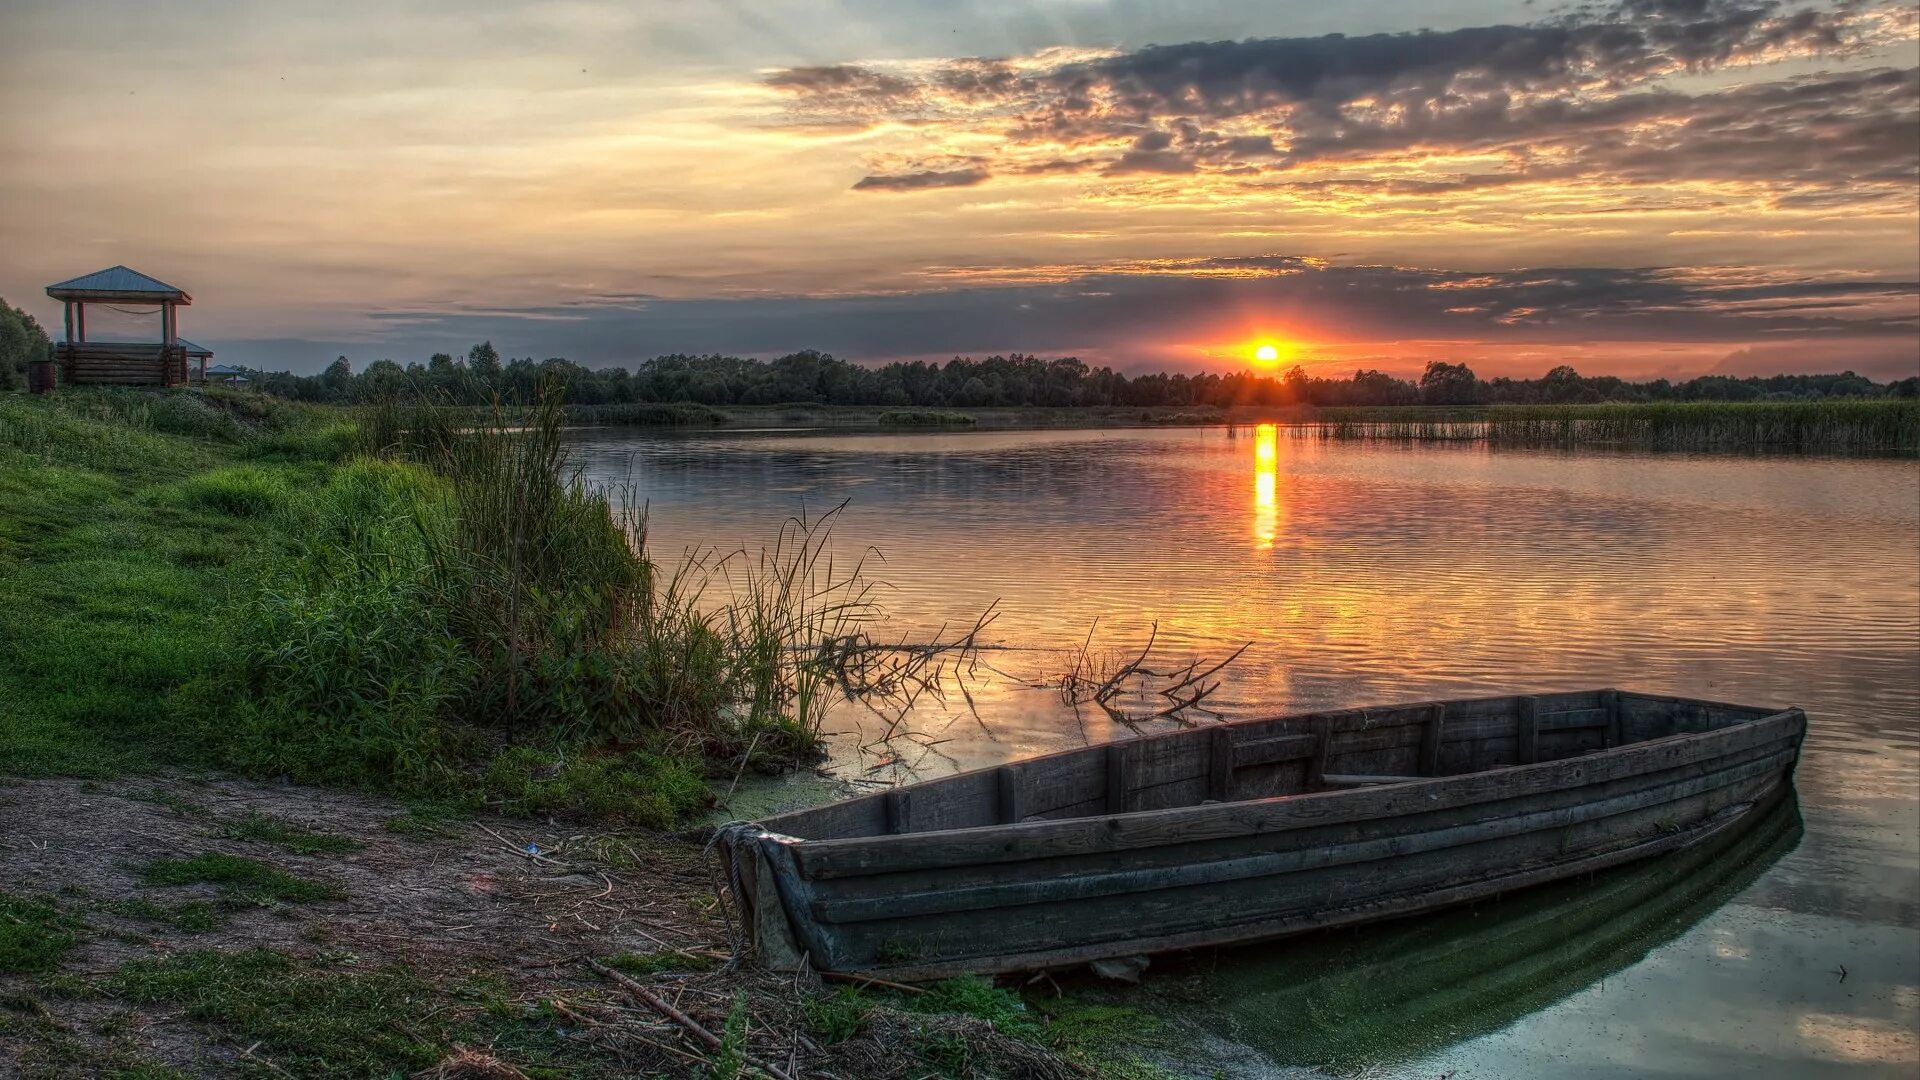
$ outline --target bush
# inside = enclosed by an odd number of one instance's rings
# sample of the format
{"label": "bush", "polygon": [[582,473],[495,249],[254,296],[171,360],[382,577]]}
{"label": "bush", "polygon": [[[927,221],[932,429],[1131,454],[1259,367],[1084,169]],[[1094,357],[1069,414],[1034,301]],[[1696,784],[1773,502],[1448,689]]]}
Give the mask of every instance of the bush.
{"label": "bush", "polygon": [[[865,605],[865,584],[828,568],[822,522],[790,521],[772,552],[661,582],[644,552],[644,525],[567,467],[557,402],[528,417],[475,423],[471,411],[371,409],[355,428],[360,448],[381,450],[314,471],[310,486],[299,469],[261,463],[216,469],[166,487],[160,501],[271,525],[277,542],[243,558],[242,575],[258,579],[226,628],[236,665],[201,678],[191,695],[204,745],[215,759],[252,773],[383,790],[470,807],[484,802],[516,814],[589,814],[666,827],[710,804],[704,762],[726,760],[729,773],[749,763],[788,762],[816,751],[822,715],[834,698],[832,644],[848,640]],[[731,592],[727,604],[705,594],[717,580]],[[192,548],[178,558],[201,564],[215,553]]]}

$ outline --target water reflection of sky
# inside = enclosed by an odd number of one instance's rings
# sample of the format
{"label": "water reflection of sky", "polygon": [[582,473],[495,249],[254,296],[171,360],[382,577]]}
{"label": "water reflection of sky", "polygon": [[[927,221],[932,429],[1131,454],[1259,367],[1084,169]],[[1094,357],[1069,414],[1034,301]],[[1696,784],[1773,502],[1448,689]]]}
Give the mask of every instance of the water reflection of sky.
{"label": "water reflection of sky", "polygon": [[[1215,701],[1227,715],[1518,690],[1604,685],[1805,707],[1814,719],[1798,781],[1807,839],[1717,913],[1623,972],[1511,1026],[1438,1054],[1433,1071],[1474,1075],[1695,1075],[1722,1070],[1794,1075],[1881,1069],[1914,1057],[1920,974],[1920,465],[1905,461],[1524,452],[1323,443],[1282,429],[1237,430],[718,435],[583,433],[580,456],[596,479],[630,479],[650,505],[654,552],[669,557],[689,546],[758,547],[787,514],[850,502],[835,531],[841,551],[879,550],[895,627],[923,633],[999,604],[997,667],[1028,680],[1056,671],[1098,616],[1101,638],[1119,649],[1157,621],[1168,655],[1222,654],[1254,642]],[[927,772],[1024,756],[1114,734],[1106,722],[1065,712],[1055,696],[992,678],[973,688],[983,725],[957,708],[921,708],[913,724],[950,741],[915,762]],[[835,723],[852,731],[862,719],[849,711]]]}

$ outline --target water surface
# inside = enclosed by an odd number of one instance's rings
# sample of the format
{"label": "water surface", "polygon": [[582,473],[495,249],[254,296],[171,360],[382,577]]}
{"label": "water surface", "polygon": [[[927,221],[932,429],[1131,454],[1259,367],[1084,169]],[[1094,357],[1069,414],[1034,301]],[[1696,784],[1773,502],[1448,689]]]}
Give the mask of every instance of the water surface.
{"label": "water surface", "polygon": [[[1545,451],[1320,442],[1282,428],[908,434],[797,432],[666,433],[597,429],[579,434],[580,458],[595,479],[628,482],[649,505],[653,551],[670,563],[686,550],[759,549],[786,516],[847,505],[833,523],[839,565],[873,551],[889,622],[875,633],[922,639],[993,607],[991,671],[975,671],[968,696],[922,697],[905,722],[915,738],[873,745],[887,721],[850,705],[834,715],[838,769],[855,778],[913,779],[1128,734],[1096,709],[1073,711],[1048,689],[1092,630],[1094,654],[1121,656],[1158,627],[1156,658],[1222,657],[1251,642],[1207,705],[1226,718],[1406,700],[1603,686],[1805,708],[1813,719],[1797,781],[1804,835],[1701,873],[1733,890],[1693,889],[1644,923],[1568,920],[1570,949],[1505,966],[1496,1001],[1462,1013],[1457,995],[1428,1027],[1394,1036],[1379,1011],[1415,1023],[1415,1005],[1341,1010],[1315,1021],[1325,1039],[1303,1039],[1296,1016],[1276,1020],[1273,985],[1300,980],[1300,964],[1358,947],[1377,965],[1427,966],[1398,928],[1213,957],[1192,1010],[1209,1026],[1276,1063],[1435,1076],[1909,1076],[1920,1057],[1920,467],[1913,461]],[[1468,943],[1457,919],[1428,924],[1425,938]],[[1192,965],[1145,993],[1189,994]],[[1464,916],[1530,924],[1491,905]]]}

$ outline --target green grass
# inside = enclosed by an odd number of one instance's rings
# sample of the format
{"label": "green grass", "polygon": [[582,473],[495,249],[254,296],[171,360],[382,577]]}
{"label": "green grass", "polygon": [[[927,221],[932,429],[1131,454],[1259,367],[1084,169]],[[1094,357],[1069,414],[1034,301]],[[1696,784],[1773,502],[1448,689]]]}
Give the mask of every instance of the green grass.
{"label": "green grass", "polygon": [[252,813],[226,827],[223,832],[228,838],[274,844],[299,855],[338,854],[360,850],[365,846],[361,841],[344,835],[312,831],[293,823],[261,813]]}
{"label": "green grass", "polygon": [[969,1015],[988,1021],[1001,1033],[1017,1037],[1035,1038],[1044,1030],[1041,1021],[1019,994],[977,976],[963,976],[934,983],[924,993],[908,999],[907,1003],[912,1012]]}
{"label": "green grass", "polygon": [[227,915],[214,905],[201,901],[191,901],[179,904],[162,904],[143,897],[99,904],[100,910],[126,918],[167,927],[187,933],[202,933],[218,928],[227,922]]}
{"label": "green grass", "polygon": [[187,438],[87,417],[92,408],[115,415],[128,410],[118,395],[77,395],[73,402],[0,397],[0,680],[12,691],[0,696],[0,761],[15,774],[105,776],[152,767],[162,761],[194,763],[180,708],[182,690],[221,664],[226,608],[235,592],[235,578],[209,551],[245,552],[271,538],[262,525],[147,494],[218,465],[217,450]]}
{"label": "green grass", "polygon": [[383,828],[389,832],[418,841],[428,841],[443,838],[450,834],[449,826],[460,814],[459,808],[447,804],[422,802],[413,805],[404,813],[387,818],[382,823]]}
{"label": "green grass", "polygon": [[173,886],[204,883],[217,885],[225,897],[233,902],[250,903],[280,902],[301,903],[343,898],[344,893],[335,885],[299,877],[257,860],[221,853],[206,853],[186,859],[165,858],[152,861],[142,868],[141,879],[150,885]]}
{"label": "green grass", "polygon": [[233,952],[190,950],[127,964],[100,986],[107,994],[134,1004],[172,1004],[184,1007],[187,1017],[229,1030],[242,1045],[256,1044],[268,1059],[295,1076],[344,1080],[412,1072],[430,1066],[438,1056],[438,1039],[413,1025],[431,1008],[434,996],[426,984],[399,970],[347,974],[303,968],[282,954],[264,950]]}
{"label": "green grass", "polygon": [[623,952],[607,957],[602,960],[606,965],[636,978],[643,978],[664,972],[690,972],[710,970],[715,962],[709,957],[699,954],[664,950],[645,954]]}
{"label": "green grass", "polygon": [[9,1064],[18,1064],[22,1077],[97,1077],[103,1080],[191,1080],[188,1074],[148,1060],[126,1037],[124,1012],[95,1023],[95,1033],[107,1037],[103,1043],[78,1037],[73,1026],[37,998],[24,993],[0,993],[0,1046],[11,1051]]}
{"label": "green grass", "polygon": [[[881,989],[842,986],[813,995],[801,1002],[809,1031],[818,1041],[831,1046],[862,1034],[875,1010],[883,1006],[925,1017],[965,1016],[988,1022],[997,1034],[1044,1046],[1100,1076],[1128,1080],[1172,1080],[1173,1074],[1145,1059],[1142,1050],[1177,1051],[1176,1041],[1167,1033],[1165,1022],[1134,1008],[1102,1004],[1065,1004],[1049,999],[1044,1003],[1030,1001],[1019,993],[977,976],[964,976],[930,985],[922,993],[907,996]],[[975,1060],[976,1047],[956,1033],[931,1027],[920,1030],[906,1049],[942,1076],[975,1075],[982,1063]]]}
{"label": "green grass", "polygon": [[156,786],[150,789],[133,792],[129,797],[165,807],[179,817],[210,817],[213,811],[204,804],[193,801],[161,787]]}
{"label": "green grass", "polygon": [[[836,699],[830,644],[857,630],[871,585],[825,560],[827,526],[819,519],[787,522],[771,552],[663,581],[639,544],[643,523],[568,467],[559,404],[481,419],[474,410],[372,410],[350,415],[241,394],[127,391],[0,397],[0,684],[0,772],[87,777],[208,768],[388,793],[469,812],[484,806],[519,814],[602,817],[658,826],[675,825],[710,804],[707,775],[786,765],[818,752],[825,709]],[[247,835],[299,851],[323,840]]]}
{"label": "green grass", "polygon": [[683,758],[638,751],[615,752],[569,757],[524,746],[507,750],[491,761],[481,780],[486,800],[508,814],[535,816],[574,811],[593,817],[625,820],[657,828],[668,828],[710,805],[713,797],[698,765]]}
{"label": "green grass", "polygon": [[35,974],[52,971],[78,942],[82,926],[77,920],[64,914],[49,901],[19,896],[0,890],[0,974]]}
{"label": "green grass", "polygon": [[499,980],[472,980],[451,994],[401,967],[362,971],[305,963],[271,950],[221,951],[205,949],[134,961],[95,985],[95,991],[132,1004],[181,1006],[188,1018],[209,1025],[233,1046],[252,1046],[282,1074],[318,1080],[358,1080],[369,1077],[403,1077],[431,1067],[455,1045],[488,1049],[539,1080],[597,1080],[633,1074],[589,1042],[570,1036],[571,1023],[543,1004],[519,1005],[506,1000]]}

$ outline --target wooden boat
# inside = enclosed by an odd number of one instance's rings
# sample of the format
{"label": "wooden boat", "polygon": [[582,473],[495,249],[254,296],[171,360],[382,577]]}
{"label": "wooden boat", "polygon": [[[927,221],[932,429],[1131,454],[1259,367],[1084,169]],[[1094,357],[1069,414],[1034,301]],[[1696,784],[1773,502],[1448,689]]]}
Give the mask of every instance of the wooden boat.
{"label": "wooden boat", "polygon": [[1412,704],[1257,719],[1115,742],[943,778],[722,830],[734,887],[762,962],[912,980],[1057,967],[1158,952],[1265,940],[1310,930],[1414,914],[1681,849],[1744,825],[1788,784],[1806,727],[1805,713],[1606,689]]}

